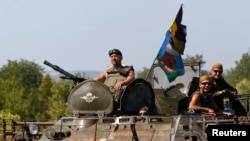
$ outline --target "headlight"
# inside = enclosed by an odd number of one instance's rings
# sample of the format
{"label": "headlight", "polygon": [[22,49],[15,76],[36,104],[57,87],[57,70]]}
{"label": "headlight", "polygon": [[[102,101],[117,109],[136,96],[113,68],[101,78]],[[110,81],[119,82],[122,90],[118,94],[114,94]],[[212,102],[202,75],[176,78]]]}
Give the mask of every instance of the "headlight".
{"label": "headlight", "polygon": [[29,126],[29,130],[30,134],[35,135],[39,132],[39,129],[37,125],[31,123]]}

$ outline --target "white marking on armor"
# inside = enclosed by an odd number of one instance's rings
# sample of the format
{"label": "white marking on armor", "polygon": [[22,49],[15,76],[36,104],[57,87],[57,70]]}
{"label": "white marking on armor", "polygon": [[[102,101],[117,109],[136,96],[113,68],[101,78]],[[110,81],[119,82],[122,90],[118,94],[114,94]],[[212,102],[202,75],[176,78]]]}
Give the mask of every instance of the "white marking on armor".
{"label": "white marking on armor", "polygon": [[100,97],[95,96],[94,97],[92,93],[87,93],[86,95],[81,97],[82,100],[83,98],[86,102],[90,103],[94,101],[93,100],[98,98]]}

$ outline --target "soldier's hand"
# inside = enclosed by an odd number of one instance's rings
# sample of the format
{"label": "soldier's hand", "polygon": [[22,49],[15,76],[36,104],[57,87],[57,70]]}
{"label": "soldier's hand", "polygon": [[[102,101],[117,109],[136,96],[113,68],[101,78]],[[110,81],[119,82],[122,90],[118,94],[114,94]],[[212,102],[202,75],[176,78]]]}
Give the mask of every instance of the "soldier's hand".
{"label": "soldier's hand", "polygon": [[207,112],[210,113],[214,113],[215,111],[213,109],[207,108]]}
{"label": "soldier's hand", "polygon": [[221,94],[231,93],[230,92],[230,90],[228,89],[223,89],[225,90],[221,90]]}
{"label": "soldier's hand", "polygon": [[224,115],[229,117],[232,116],[232,113],[228,112],[223,112]]}
{"label": "soldier's hand", "polygon": [[117,91],[121,90],[122,86],[122,82],[117,82],[114,87],[115,91]]}
{"label": "soldier's hand", "polygon": [[237,94],[237,92],[233,90],[232,89],[229,93],[233,95]]}
{"label": "soldier's hand", "polygon": [[224,88],[223,93],[230,93],[230,90],[229,89],[225,89]]}

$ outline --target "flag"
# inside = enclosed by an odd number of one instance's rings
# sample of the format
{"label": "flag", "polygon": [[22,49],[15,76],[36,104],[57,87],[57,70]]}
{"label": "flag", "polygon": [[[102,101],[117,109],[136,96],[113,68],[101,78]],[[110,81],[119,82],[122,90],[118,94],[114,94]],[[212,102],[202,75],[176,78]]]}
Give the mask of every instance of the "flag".
{"label": "flag", "polygon": [[170,29],[171,31],[171,37],[172,41],[171,42],[174,48],[181,54],[183,54],[185,48],[186,38],[186,26],[181,24],[183,12],[182,8],[182,4],[173,23]]}
{"label": "flag", "polygon": [[167,32],[163,43],[158,53],[156,58],[160,66],[166,74],[169,81],[170,82],[174,81],[176,78],[177,77],[184,74],[185,72],[182,58],[181,56],[184,52],[186,40],[186,26],[181,24],[182,18],[182,4],[173,23],[170,28]]}

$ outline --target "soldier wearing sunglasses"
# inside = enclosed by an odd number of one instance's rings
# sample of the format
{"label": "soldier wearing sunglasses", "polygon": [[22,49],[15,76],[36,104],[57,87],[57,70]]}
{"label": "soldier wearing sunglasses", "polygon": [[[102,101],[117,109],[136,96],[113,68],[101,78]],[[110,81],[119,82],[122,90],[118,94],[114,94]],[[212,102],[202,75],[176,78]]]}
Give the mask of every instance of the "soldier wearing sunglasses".
{"label": "soldier wearing sunglasses", "polygon": [[212,82],[213,81],[211,77],[207,75],[204,75],[199,78],[198,90],[194,92],[193,93],[190,98],[189,103],[189,108],[188,106],[189,112],[201,113],[206,114],[213,116],[217,116],[219,114],[223,114],[228,116],[232,114],[228,112],[223,112],[214,101],[214,100],[210,93],[210,90]]}
{"label": "soldier wearing sunglasses", "polygon": [[238,90],[233,87],[224,79],[222,75],[223,71],[223,65],[220,63],[216,63],[212,66],[211,71],[211,76],[213,80],[213,83],[211,87],[211,92],[216,103],[221,109],[223,109],[227,107],[229,107],[233,108],[236,113],[236,115],[246,115],[246,111],[244,107],[242,105],[239,100],[236,100],[237,91]]}

